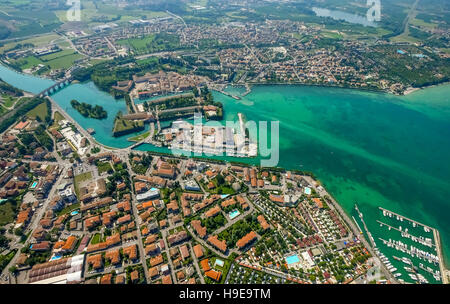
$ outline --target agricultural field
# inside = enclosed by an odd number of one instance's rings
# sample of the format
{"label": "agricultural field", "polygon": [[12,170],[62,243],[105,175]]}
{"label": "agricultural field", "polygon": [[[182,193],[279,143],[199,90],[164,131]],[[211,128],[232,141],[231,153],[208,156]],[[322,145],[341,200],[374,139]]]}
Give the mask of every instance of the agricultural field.
{"label": "agricultural field", "polygon": [[65,69],[69,68],[73,65],[75,61],[84,57],[76,52],[70,49],[64,50],[51,54],[39,57],[35,56],[29,56],[15,61],[15,64],[19,66],[23,70],[32,68],[37,66],[40,64],[47,66],[52,70],[61,69]]}
{"label": "agricultural field", "polygon": [[22,1],[5,1],[0,4],[0,30],[0,39],[7,39],[29,37],[36,35],[40,35],[45,33],[49,33],[58,28],[62,25],[52,9],[57,7],[66,8],[65,2],[58,2],[47,0],[40,1],[24,0]]}
{"label": "agricultural field", "polygon": [[[139,18],[147,18],[147,19],[159,17],[164,17],[168,15],[165,11],[145,11],[137,9],[127,8],[125,11],[122,7],[117,7],[117,4],[113,2],[109,3],[106,1],[93,1],[83,0],[81,10],[81,21],[85,24],[90,24],[90,25],[108,22],[127,22],[127,21]],[[67,10],[58,10],[54,12],[60,22],[64,23],[68,22],[67,15]]]}
{"label": "agricultural field", "polygon": [[126,39],[117,41],[117,44],[130,47],[136,54],[142,54],[176,49],[180,47],[179,37],[175,35],[168,34],[162,33],[149,35],[141,38]]}
{"label": "agricultural field", "polygon": [[7,43],[2,46],[0,46],[0,54],[1,54],[9,50],[16,48],[19,44],[23,45],[30,44],[36,46],[34,47],[39,47],[47,45],[60,39],[62,38],[58,35],[54,33],[49,33],[51,34],[47,34],[27,39]]}

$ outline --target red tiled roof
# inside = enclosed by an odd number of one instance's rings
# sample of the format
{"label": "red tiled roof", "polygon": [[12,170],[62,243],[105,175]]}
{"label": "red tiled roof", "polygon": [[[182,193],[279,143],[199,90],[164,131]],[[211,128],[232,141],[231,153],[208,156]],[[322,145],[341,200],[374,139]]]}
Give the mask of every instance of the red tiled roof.
{"label": "red tiled roof", "polygon": [[259,215],[257,218],[257,219],[261,225],[261,227],[265,230],[269,228],[270,227],[266,220],[265,219],[263,215]]}
{"label": "red tiled roof", "polygon": [[203,227],[200,220],[195,220],[191,221],[191,223],[192,226],[195,230],[198,235],[203,238],[204,237],[206,236],[207,230],[206,232],[206,227]]}
{"label": "red tiled roof", "polygon": [[200,258],[204,256],[202,255],[204,255],[202,246],[199,244],[198,244],[193,247],[194,254],[195,254],[197,258]]}
{"label": "red tiled roof", "polygon": [[206,270],[205,275],[208,277],[216,281],[219,281],[221,277],[222,273],[212,269],[207,271]]}
{"label": "red tiled roof", "polygon": [[206,240],[218,249],[222,251],[222,252],[226,252],[227,248],[225,240],[220,241],[217,237],[217,235],[213,235],[215,236],[211,236]]}
{"label": "red tiled roof", "polygon": [[211,269],[209,265],[209,260],[207,259],[202,259],[204,260],[200,261],[200,265],[203,271],[205,272]]}
{"label": "red tiled roof", "polygon": [[239,240],[238,240],[236,244],[240,249],[245,247],[246,246],[257,237],[256,233],[253,231],[250,232]]}

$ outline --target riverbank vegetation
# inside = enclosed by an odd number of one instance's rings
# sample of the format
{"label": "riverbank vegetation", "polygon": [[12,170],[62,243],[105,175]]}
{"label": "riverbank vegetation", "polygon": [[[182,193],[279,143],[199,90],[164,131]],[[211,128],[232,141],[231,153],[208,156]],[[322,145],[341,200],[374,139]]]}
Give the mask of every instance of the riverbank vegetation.
{"label": "riverbank vegetation", "polygon": [[81,103],[76,100],[71,100],[70,105],[79,112],[82,116],[95,119],[103,119],[107,118],[107,113],[103,108],[102,106],[97,105],[93,106],[89,104],[83,102]]}
{"label": "riverbank vegetation", "polygon": [[12,86],[5,82],[0,78],[0,94],[7,94],[11,96],[18,97],[22,96],[24,95],[22,91]]}

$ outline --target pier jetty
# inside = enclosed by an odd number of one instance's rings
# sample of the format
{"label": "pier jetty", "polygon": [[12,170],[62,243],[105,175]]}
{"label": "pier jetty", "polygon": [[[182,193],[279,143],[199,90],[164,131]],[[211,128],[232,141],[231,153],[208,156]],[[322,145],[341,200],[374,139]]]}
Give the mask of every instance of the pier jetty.
{"label": "pier jetty", "polygon": [[245,84],[246,92],[245,91],[242,95],[242,97],[244,97],[251,93],[251,88],[249,84],[247,83]]}
{"label": "pier jetty", "polygon": [[241,100],[241,97],[234,95],[230,93],[226,92],[221,89],[213,89],[216,90],[218,92],[219,92],[227,96],[237,100]]}

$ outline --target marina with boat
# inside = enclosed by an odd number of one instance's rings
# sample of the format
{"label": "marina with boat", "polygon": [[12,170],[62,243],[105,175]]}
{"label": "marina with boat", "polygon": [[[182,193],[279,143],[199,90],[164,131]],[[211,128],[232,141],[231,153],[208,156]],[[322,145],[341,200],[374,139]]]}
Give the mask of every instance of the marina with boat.
{"label": "marina with boat", "polygon": [[[380,228],[375,234],[375,238],[368,229],[363,217],[362,213],[355,203],[355,210],[364,228],[368,238],[376,254],[380,260],[393,277],[401,283],[413,283],[417,284],[440,283],[446,283],[446,279],[444,275],[444,269],[439,240],[439,234],[437,230],[433,228],[401,215],[383,208],[379,207],[380,215],[379,219],[374,219]],[[357,223],[355,217],[352,218]]]}

